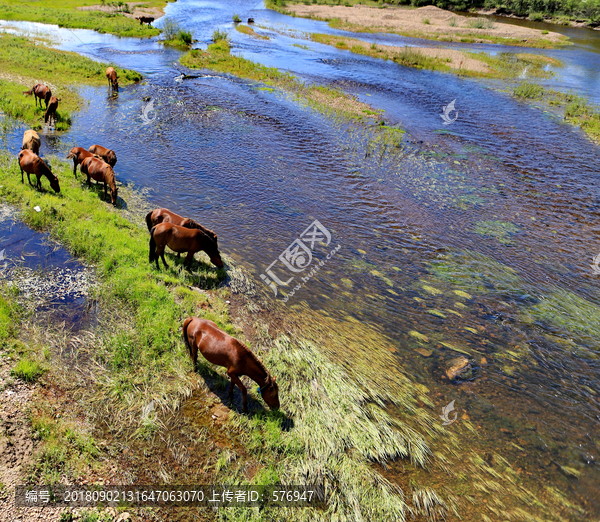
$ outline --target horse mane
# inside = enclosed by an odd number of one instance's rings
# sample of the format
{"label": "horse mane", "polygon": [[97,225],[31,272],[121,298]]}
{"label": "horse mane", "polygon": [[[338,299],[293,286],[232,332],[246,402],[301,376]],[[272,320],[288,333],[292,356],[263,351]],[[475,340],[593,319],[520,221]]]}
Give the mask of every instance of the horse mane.
{"label": "horse mane", "polygon": [[249,354],[258,365],[265,373],[267,377],[265,385],[269,385],[272,384],[272,378],[270,374],[266,368],[263,363],[254,352],[247,347],[244,343],[242,343],[236,339],[239,345]]}
{"label": "horse mane", "polygon": [[109,168],[105,170],[105,177],[107,182],[111,187],[111,189],[116,189],[116,179],[114,171],[111,166],[107,164]]}
{"label": "horse mane", "polygon": [[209,229],[208,229],[190,218],[186,218],[185,222],[187,226],[185,227],[188,228],[198,229],[206,235],[217,245],[217,237],[216,233]]}

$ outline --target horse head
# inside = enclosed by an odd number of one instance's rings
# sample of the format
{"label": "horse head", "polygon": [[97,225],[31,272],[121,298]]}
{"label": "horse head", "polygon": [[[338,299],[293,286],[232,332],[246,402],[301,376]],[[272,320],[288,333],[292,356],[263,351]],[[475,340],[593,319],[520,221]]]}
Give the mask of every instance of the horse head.
{"label": "horse head", "polygon": [[278,386],[276,382],[276,378],[268,374],[266,383],[260,390],[261,395],[268,406],[272,409],[280,409],[280,403],[278,395]]}

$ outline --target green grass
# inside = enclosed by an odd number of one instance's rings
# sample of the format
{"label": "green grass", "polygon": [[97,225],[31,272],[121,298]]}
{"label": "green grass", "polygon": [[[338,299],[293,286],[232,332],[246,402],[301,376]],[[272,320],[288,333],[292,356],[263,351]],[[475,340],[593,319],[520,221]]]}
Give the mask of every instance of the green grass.
{"label": "green grass", "polygon": [[526,82],[520,84],[513,89],[513,95],[516,97],[531,99],[538,99],[543,97],[544,93],[544,88],[539,85]]}
{"label": "green grass", "polygon": [[[81,11],[75,8],[82,6],[94,4],[98,5],[102,2],[87,2],[83,0],[59,0],[46,4],[39,2],[29,2],[25,3],[17,0],[3,0],[0,4],[0,19],[29,21],[50,24],[55,24],[61,27],[72,28],[90,29],[103,33],[111,33],[119,36],[138,37],[147,37],[159,35],[159,30],[146,24],[140,25],[139,21],[119,13],[108,13],[97,11]],[[149,0],[143,4],[151,6],[164,7],[165,2],[153,0]]]}
{"label": "green grass", "polygon": [[596,143],[600,144],[600,108],[590,103],[586,98],[569,93],[564,93],[554,90],[545,88],[539,85],[527,82],[524,82],[514,88],[512,94],[516,97],[525,99],[538,100],[546,104],[551,107],[564,109],[564,120],[573,125],[578,126]]}
{"label": "green grass", "polygon": [[41,447],[34,456],[34,461],[29,468],[29,482],[34,483],[55,484],[63,477],[69,477],[72,481],[80,474],[97,467],[97,462],[100,452],[96,441],[90,434],[86,433],[74,422],[63,419],[55,419],[53,415],[53,405],[49,403],[41,403],[39,400],[30,412],[30,420],[32,431],[36,437],[42,441]]}
{"label": "green grass", "polygon": [[266,40],[270,40],[269,39],[268,37],[264,35],[260,35],[255,32],[253,28],[247,25],[237,24],[235,27],[237,31],[247,35]]}
{"label": "green grass", "polygon": [[11,372],[11,375],[30,383],[35,382],[45,373],[46,369],[37,361],[26,357],[20,360]]}
{"label": "green grass", "polygon": [[[70,84],[106,85],[105,71],[108,65],[93,61],[76,53],[56,50],[22,37],[7,35],[0,35],[0,61],[6,78],[0,79],[0,108],[5,114],[28,123],[34,129],[42,128],[44,110],[36,106],[33,96],[24,95],[23,91],[30,89],[41,80],[51,87],[53,94],[60,99],[56,130],[66,130],[71,124],[70,113],[79,109],[82,99]],[[134,71],[115,67],[120,80],[120,85],[124,86],[140,80],[142,75]]]}

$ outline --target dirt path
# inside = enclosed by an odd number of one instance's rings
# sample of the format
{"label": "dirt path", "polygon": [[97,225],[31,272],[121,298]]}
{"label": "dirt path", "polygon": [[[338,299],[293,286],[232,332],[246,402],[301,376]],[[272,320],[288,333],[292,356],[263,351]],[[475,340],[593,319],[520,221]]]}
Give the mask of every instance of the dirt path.
{"label": "dirt path", "polygon": [[418,9],[404,8],[389,8],[383,9],[360,6],[347,7],[343,6],[309,5],[294,4],[287,7],[287,11],[297,16],[309,18],[333,21],[332,25],[337,28],[355,31],[395,33],[408,36],[445,41],[460,41],[498,43],[513,45],[543,46],[554,46],[564,42],[565,36],[551,31],[544,35],[541,30],[509,24],[494,24],[485,19],[477,21],[473,18],[461,16],[455,13],[432,6],[426,6]]}
{"label": "dirt path", "polygon": [[130,12],[126,12],[120,11],[115,7],[108,5],[94,5],[77,7],[78,10],[85,11],[100,11],[110,13],[119,13],[131,18],[146,17],[152,17],[156,20],[165,15],[163,11],[157,8],[153,8],[143,7],[147,5],[142,2],[128,2],[127,4]]}

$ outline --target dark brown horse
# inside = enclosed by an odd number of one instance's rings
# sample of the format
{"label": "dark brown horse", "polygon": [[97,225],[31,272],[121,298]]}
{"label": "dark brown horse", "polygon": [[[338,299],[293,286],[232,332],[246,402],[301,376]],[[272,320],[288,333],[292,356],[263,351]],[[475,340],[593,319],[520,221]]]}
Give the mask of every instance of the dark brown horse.
{"label": "dark brown horse", "polygon": [[29,150],[33,151],[36,155],[39,154],[39,151],[41,143],[39,135],[33,130],[28,130],[24,132],[22,146],[22,150]]}
{"label": "dark brown horse", "polygon": [[58,178],[53,174],[49,166],[36,154],[29,150],[21,150],[18,156],[19,165],[21,170],[22,178],[22,183],[24,183],[24,179],[23,172],[27,172],[29,184],[31,185],[30,174],[36,175],[37,179],[36,187],[41,189],[41,177],[42,175],[48,178],[51,187],[55,192],[60,193],[60,188]]}
{"label": "dark brown horse", "polygon": [[190,267],[195,253],[201,251],[205,251],[213,264],[219,268],[223,268],[224,264],[220,256],[215,234],[215,241],[201,230],[197,229],[191,229],[165,222],[163,222],[152,228],[150,232],[151,236],[149,246],[149,263],[156,261],[157,269],[160,269],[159,264],[159,256],[162,260],[165,268],[169,268],[164,256],[165,247],[167,246],[175,252],[186,252],[188,253],[184,261],[184,266]]}
{"label": "dark brown horse", "polygon": [[116,178],[112,167],[97,157],[87,157],[81,163],[81,172],[87,175],[87,181],[88,185],[91,185],[91,177],[98,182],[104,182],[104,191],[105,201],[107,198],[107,185],[109,185],[111,189],[111,201],[113,205],[116,204],[118,190],[116,186]]}
{"label": "dark brown horse", "polygon": [[154,17],[144,16],[136,17],[136,19],[140,21],[140,25],[146,23],[149,25],[151,25],[152,21],[153,23],[155,19]]}
{"label": "dark brown horse", "polygon": [[45,114],[45,123],[48,123],[49,118],[53,118],[52,119],[55,123],[57,119],[57,115],[58,101],[62,101],[54,96],[52,96],[48,104]]}
{"label": "dark brown horse", "polygon": [[106,76],[109,84],[112,88],[114,90],[118,92],[119,88],[118,87],[118,79],[116,71],[113,67],[108,67],[106,70]]}
{"label": "dark brown horse", "polygon": [[231,380],[229,391],[229,399],[233,402],[234,385],[238,386],[242,392],[244,413],[248,411],[247,402],[247,390],[239,377],[245,375],[249,377],[259,385],[259,391],[264,400],[271,409],[278,409],[280,405],[276,378],[271,376],[257,356],[246,346],[217,327],[214,322],[196,317],[190,317],[185,320],[183,326],[183,333],[184,339],[195,369],[199,350],[210,363],[225,367]]}
{"label": "dark brown horse", "polygon": [[38,97],[39,101],[40,108],[42,105],[42,100],[44,100],[46,108],[48,107],[48,104],[52,95],[50,88],[42,84],[37,84],[32,87],[32,89],[28,91],[23,91],[23,93],[29,95],[34,94],[34,98],[37,107]]}
{"label": "dark brown horse", "polygon": [[66,158],[67,159],[73,159],[74,166],[73,168],[74,176],[77,178],[76,174],[77,166],[82,163],[84,159],[91,157],[95,157],[99,159],[103,159],[96,155],[93,154],[82,147],[73,147],[70,151]]}
{"label": "dark brown horse", "polygon": [[100,157],[107,163],[112,167],[114,167],[117,161],[116,153],[112,150],[99,145],[91,145],[88,150],[92,153]]}

